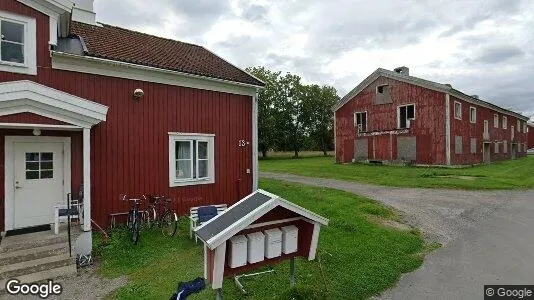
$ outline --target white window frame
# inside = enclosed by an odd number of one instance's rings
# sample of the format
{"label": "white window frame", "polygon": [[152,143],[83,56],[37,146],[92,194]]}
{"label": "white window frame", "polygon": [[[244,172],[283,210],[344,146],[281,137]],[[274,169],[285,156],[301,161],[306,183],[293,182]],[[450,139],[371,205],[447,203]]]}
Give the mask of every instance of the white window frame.
{"label": "white window frame", "polygon": [[355,112],[354,115],[354,122],[357,134],[359,132],[360,132],[358,128],[357,119],[357,114],[365,114],[366,118],[365,121],[365,130],[360,131],[363,132],[367,132],[368,130],[368,112],[366,111],[362,111],[358,112]]}
{"label": "white window frame", "polygon": [[[462,120],[462,103],[457,101],[454,101],[454,118],[460,120]],[[459,110],[457,110],[457,103],[459,106]],[[458,114],[459,111],[459,116]]]}
{"label": "white window frame", "polygon": [[502,119],[502,127],[503,129],[507,129],[507,116],[503,116]]}
{"label": "white window frame", "polygon": [[508,153],[508,144],[507,140],[504,140],[503,143],[503,153],[506,154]]}
{"label": "white window frame", "polygon": [[497,154],[499,153],[499,142],[495,142],[494,145],[494,153]]}
{"label": "white window frame", "polygon": [[521,122],[518,118],[517,123],[517,128],[516,126],[517,132],[521,132]]}
{"label": "white window frame", "polygon": [[[169,186],[171,187],[206,184],[211,184],[215,182],[215,154],[214,152],[215,134],[185,133],[169,132]],[[192,153],[192,141],[194,140],[208,143],[208,176],[203,178],[187,178],[185,179],[176,177],[176,159],[175,143],[179,141],[186,141],[190,142],[191,148],[191,155]],[[196,167],[196,174],[198,174],[198,165],[191,158],[191,170]],[[197,161],[198,159],[198,145],[197,147]]]}
{"label": "white window frame", "polygon": [[499,128],[499,116],[498,114],[494,114],[494,128]]}
{"label": "white window frame", "polygon": [[24,63],[8,62],[0,60],[0,71],[34,75],[37,75],[36,50],[36,43],[37,39],[36,32],[36,19],[9,13],[4,11],[0,11],[0,20],[24,25]]}
{"label": "white window frame", "polygon": [[523,124],[523,133],[527,133],[527,124],[525,121]]}
{"label": "white window frame", "polygon": [[[416,118],[416,104],[414,103],[409,103],[411,104],[407,104],[399,105],[397,108],[397,128],[400,129],[406,129],[411,128],[411,121],[415,120]],[[413,106],[414,108],[414,117],[410,119],[407,118],[407,125],[405,128],[401,128],[400,125],[400,109],[403,107],[407,107],[409,106]],[[410,121],[410,126],[408,126],[408,121]]]}
{"label": "white window frame", "polygon": [[[477,115],[476,117],[477,111],[476,107],[471,106],[470,109],[469,114],[470,114],[469,118],[470,116],[470,122],[472,123],[476,123]],[[474,119],[473,116],[472,111],[474,111]]]}

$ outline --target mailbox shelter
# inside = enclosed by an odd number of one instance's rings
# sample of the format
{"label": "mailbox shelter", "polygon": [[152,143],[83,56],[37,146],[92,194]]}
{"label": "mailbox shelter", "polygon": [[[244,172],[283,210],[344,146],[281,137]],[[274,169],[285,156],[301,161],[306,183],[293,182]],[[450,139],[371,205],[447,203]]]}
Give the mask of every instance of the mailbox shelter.
{"label": "mailbox shelter", "polygon": [[320,228],[329,224],[327,219],[280,197],[260,189],[247,196],[227,209],[227,210],[195,229],[195,233],[204,243],[204,276],[220,296],[224,277],[232,276],[253,270],[263,266],[270,265],[291,259],[292,270],[294,270],[294,257],[303,257],[311,261],[315,259],[318,243]]}

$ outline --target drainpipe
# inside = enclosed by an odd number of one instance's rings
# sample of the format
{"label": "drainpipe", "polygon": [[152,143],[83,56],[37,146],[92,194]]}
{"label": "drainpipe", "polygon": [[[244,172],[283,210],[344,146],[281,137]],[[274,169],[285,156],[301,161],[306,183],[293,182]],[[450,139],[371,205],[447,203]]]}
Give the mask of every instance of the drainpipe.
{"label": "drainpipe", "polygon": [[451,150],[450,121],[450,96],[447,92],[445,95],[445,147],[446,161],[446,165],[451,165]]}

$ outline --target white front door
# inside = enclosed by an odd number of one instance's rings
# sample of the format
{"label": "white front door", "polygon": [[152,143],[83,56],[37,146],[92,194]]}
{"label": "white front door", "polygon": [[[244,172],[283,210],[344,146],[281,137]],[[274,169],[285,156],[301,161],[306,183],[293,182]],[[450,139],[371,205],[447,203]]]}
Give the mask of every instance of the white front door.
{"label": "white front door", "polygon": [[14,220],[13,224],[15,229],[33,226],[53,223],[53,206],[64,202],[64,163],[63,142],[13,142],[13,166],[14,170],[13,177],[14,189],[13,214]]}

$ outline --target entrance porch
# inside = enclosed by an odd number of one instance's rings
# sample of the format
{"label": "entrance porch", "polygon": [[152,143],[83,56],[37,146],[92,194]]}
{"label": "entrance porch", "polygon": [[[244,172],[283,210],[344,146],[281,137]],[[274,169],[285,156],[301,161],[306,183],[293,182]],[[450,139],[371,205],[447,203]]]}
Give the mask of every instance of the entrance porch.
{"label": "entrance porch", "polygon": [[24,232],[25,228],[51,224],[53,229],[55,221],[55,210],[57,206],[66,206],[68,195],[74,192],[77,196],[79,187],[83,187],[83,210],[80,222],[82,231],[79,237],[85,240],[82,244],[89,244],[83,252],[90,252],[91,210],[91,166],[90,151],[91,127],[105,120],[108,107],[31,81],[0,82],[0,143],[3,142],[0,152],[4,162],[4,172],[0,173],[4,183],[3,200],[0,204],[0,230],[8,234],[16,230]]}

